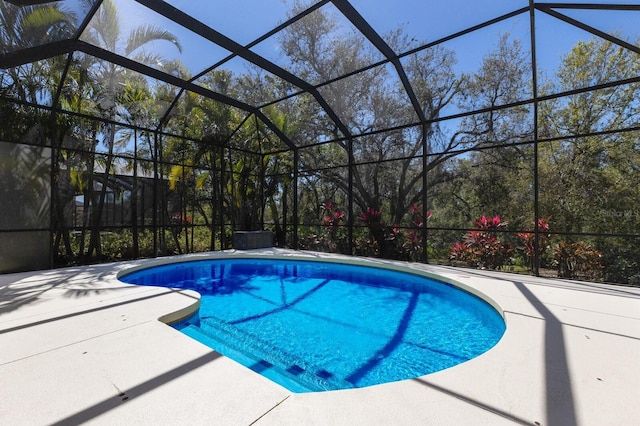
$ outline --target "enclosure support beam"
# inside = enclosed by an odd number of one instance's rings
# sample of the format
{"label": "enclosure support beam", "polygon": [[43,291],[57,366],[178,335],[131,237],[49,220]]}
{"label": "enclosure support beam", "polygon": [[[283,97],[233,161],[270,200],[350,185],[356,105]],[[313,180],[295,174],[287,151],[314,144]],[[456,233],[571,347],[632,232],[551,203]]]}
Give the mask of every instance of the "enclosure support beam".
{"label": "enclosure support beam", "polygon": [[422,211],[421,211],[423,227],[421,231],[422,235],[422,260],[424,263],[428,263],[428,230],[427,217],[426,213],[428,208],[428,163],[429,147],[427,135],[427,124],[423,122],[422,129]]}
{"label": "enclosure support beam", "polygon": [[[298,232],[299,222],[298,199],[298,190],[299,168],[299,149],[295,149],[293,152],[293,180],[292,184],[293,198],[293,249],[296,250],[298,249]],[[285,234],[286,236],[286,229]]]}
{"label": "enclosure support beam", "polygon": [[158,162],[158,133],[154,131],[153,158],[153,168],[154,172],[153,187],[153,195],[152,199],[153,209],[152,222],[153,236],[153,252],[152,257],[156,257],[158,253],[158,214],[159,210],[158,201],[158,194],[159,188],[158,181],[159,177]]}
{"label": "enclosure support beam", "polygon": [[[633,44],[620,39],[577,20],[553,10],[555,8],[550,5],[532,5],[532,9],[535,8],[547,14],[574,26],[606,40],[636,53],[640,55],[640,47],[636,46]],[[599,9],[610,10],[632,10],[636,11],[640,10],[640,6],[636,5],[626,5],[629,7],[624,9],[616,8],[612,8],[604,6]]]}
{"label": "enclosure support beam", "polygon": [[353,180],[354,176],[353,169],[355,166],[353,151],[353,140],[350,136],[347,141],[348,157],[348,254],[353,255],[354,217],[354,210],[353,206],[354,202],[353,191]]}
{"label": "enclosure support beam", "polygon": [[533,247],[534,251],[532,269],[534,275],[539,277],[540,257],[540,236],[539,219],[540,215],[539,206],[539,176],[538,172],[539,164],[539,140],[538,117],[538,102],[537,71],[536,52],[535,29],[535,7],[534,0],[529,0],[530,6],[531,61],[532,77],[533,112],[534,152],[534,211],[534,243]]}
{"label": "enclosure support beam", "polygon": [[379,50],[394,67],[410,100],[413,107],[420,122],[425,123],[426,119],[424,112],[406,73],[397,54],[393,50],[384,40],[351,4],[348,0],[332,0],[332,2],[353,25]]}
{"label": "enclosure support beam", "polygon": [[265,116],[261,110],[245,103],[213,91],[206,88],[143,64],[93,45],[83,42],[75,42],[77,50],[150,77],[177,87],[185,89],[203,96],[254,114],[275,134],[291,149],[296,148],[291,140],[281,132],[279,128]]}
{"label": "enclosure support beam", "polygon": [[[132,202],[130,215],[131,219],[133,244],[133,253],[135,258],[139,258],[139,240],[138,217],[138,199],[139,201],[138,192],[138,155],[136,154],[133,159],[133,170],[132,183],[131,198]],[[138,131],[137,127],[134,131],[134,152],[137,153],[138,147]],[[144,227],[144,222],[142,224]]]}
{"label": "enclosure support beam", "polygon": [[[206,39],[222,47],[248,61],[311,94],[345,136],[349,135],[348,129],[328,103],[315,87],[304,80],[222,34],[168,3],[152,0],[134,0],[146,7]],[[260,114],[260,118],[271,128],[272,124],[256,107],[252,112]],[[280,132],[273,131],[293,149],[295,149],[290,140]]]}

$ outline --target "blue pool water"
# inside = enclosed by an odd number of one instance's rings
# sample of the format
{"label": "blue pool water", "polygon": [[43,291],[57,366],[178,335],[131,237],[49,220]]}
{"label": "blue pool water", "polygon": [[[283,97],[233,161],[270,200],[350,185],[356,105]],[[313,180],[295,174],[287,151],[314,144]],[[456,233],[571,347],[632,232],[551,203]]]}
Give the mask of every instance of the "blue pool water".
{"label": "blue pool water", "polygon": [[448,368],[471,359],[485,352],[496,344],[506,330],[503,318],[486,302],[453,286],[412,274],[376,268],[323,262],[261,259],[221,259],[177,263],[154,267],[125,275],[119,279],[128,283],[196,290],[201,294],[201,307],[196,315],[174,326],[182,332],[295,392],[305,392],[359,387],[412,378]]}

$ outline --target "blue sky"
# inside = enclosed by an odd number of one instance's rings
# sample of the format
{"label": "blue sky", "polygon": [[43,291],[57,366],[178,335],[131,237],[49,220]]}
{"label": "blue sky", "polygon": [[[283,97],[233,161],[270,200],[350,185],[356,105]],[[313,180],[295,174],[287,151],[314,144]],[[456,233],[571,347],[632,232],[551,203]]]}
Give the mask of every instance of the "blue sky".
{"label": "blue sky", "polygon": [[[528,5],[528,0],[452,0],[445,2],[438,0],[351,0],[353,5],[379,33],[383,34],[400,26],[416,40],[430,42],[481,23],[498,16]],[[190,14],[225,35],[243,44],[249,43],[286,19],[287,4],[282,0],[209,0],[205,1],[183,0],[169,0],[170,4]],[[115,0],[124,19],[134,15],[137,22],[154,23],[174,32],[182,42],[184,51],[181,56],[173,46],[161,43],[154,47],[166,57],[179,59],[189,67],[194,74],[225,57],[229,52],[180,29],[132,0]],[[529,35],[529,15],[526,13],[448,43],[444,46],[456,50],[460,70],[472,71],[480,66],[483,57],[494,48],[500,35],[506,33],[523,41],[524,48],[528,51]],[[535,13],[538,31],[538,66],[552,73],[557,67],[561,58],[579,41],[591,38],[590,34],[542,13]],[[561,12],[584,21],[607,32],[618,32],[632,41],[638,40],[640,31],[640,12],[566,11]],[[277,63],[282,63],[276,40],[269,40],[255,47],[256,52]],[[236,59],[226,67],[236,71],[243,71],[245,64],[241,59]],[[610,3],[638,3],[628,0],[618,0]],[[335,10],[332,4],[324,5],[323,10]]]}
{"label": "blue sky", "polygon": [[[445,2],[438,0],[351,0],[352,4],[381,36],[400,27],[420,44],[434,41],[527,6],[529,0],[452,0]],[[287,19],[287,4],[281,0],[168,0],[167,2],[241,44],[248,44]],[[183,29],[167,19],[157,15],[133,0],[114,0],[121,14],[124,34],[141,23],[157,25],[175,34],[184,46],[182,54],[169,42],[158,42],[150,48],[167,59],[178,59],[188,67],[194,75],[229,55],[228,51]],[[456,52],[459,72],[475,72],[482,64],[483,57],[494,50],[501,35],[509,33],[513,39],[520,39],[524,50],[529,51],[530,33],[529,13],[525,13],[445,43],[444,47]],[[540,12],[536,12],[538,60],[538,67],[548,75],[553,75],[562,59],[578,41],[591,39],[592,35]],[[562,12],[607,32],[619,32],[625,40],[638,41],[640,37],[640,12],[567,11]],[[280,56],[277,36],[252,48],[255,52],[287,69],[285,59]],[[247,63],[240,57],[222,67],[238,73],[246,71]],[[333,5],[329,3],[322,8],[341,17]],[[339,23],[350,26],[345,18]]]}

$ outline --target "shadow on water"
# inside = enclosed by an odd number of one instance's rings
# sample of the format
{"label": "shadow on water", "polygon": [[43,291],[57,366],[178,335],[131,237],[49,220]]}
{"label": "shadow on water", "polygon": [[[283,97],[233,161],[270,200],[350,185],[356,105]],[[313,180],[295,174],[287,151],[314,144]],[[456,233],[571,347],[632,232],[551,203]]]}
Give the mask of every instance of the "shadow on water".
{"label": "shadow on water", "polygon": [[297,304],[312,296],[315,293],[323,287],[327,285],[331,280],[325,280],[296,298],[291,301],[292,302],[284,303],[283,305],[271,310],[259,314],[235,320],[228,323],[235,325],[262,318],[284,311],[293,307]]}
{"label": "shadow on water", "polygon": [[371,371],[375,368],[400,345],[407,330],[411,319],[414,313],[420,295],[416,292],[413,292],[406,308],[395,332],[389,341],[368,360],[360,367],[345,379],[351,383],[356,384]]}

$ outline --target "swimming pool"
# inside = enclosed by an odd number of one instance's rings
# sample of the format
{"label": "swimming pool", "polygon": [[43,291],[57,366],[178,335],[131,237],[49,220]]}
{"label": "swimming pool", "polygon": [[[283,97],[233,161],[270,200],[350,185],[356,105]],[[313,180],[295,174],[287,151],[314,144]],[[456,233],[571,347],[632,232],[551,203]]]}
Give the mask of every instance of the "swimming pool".
{"label": "swimming pool", "polygon": [[353,388],[413,378],[451,367],[479,356],[497,343],[505,331],[504,320],[496,310],[483,300],[452,285],[408,273],[373,267],[314,261],[244,258],[189,261],[157,266],[123,275],[120,280],[128,283],[196,290],[201,296],[200,310],[193,317],[174,325],[176,329],[295,392],[305,392]]}

